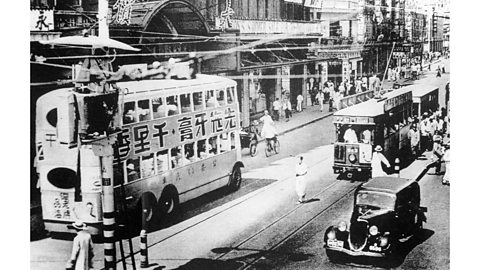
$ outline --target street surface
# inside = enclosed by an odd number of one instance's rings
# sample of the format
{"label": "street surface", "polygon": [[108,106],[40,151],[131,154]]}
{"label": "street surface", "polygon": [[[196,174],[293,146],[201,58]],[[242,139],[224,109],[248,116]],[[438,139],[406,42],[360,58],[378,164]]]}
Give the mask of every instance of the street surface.
{"label": "street surface", "polygon": [[[333,128],[331,116],[280,136],[281,148],[280,154],[266,158],[264,154],[265,142],[259,143],[259,154],[255,157],[249,157],[247,149],[243,149],[244,167],[242,188],[233,194],[215,192],[183,206],[184,212],[177,223],[158,231],[150,233],[148,237],[150,269],[237,269],[241,268],[264,269],[356,269],[350,266],[332,264],[326,258],[323,246],[323,235],[327,227],[342,220],[348,221],[353,204],[352,192],[359,182],[338,181],[332,171],[333,155]],[[403,262],[395,269],[449,269],[449,187],[441,186],[441,176],[427,174],[420,181],[422,192],[422,205],[428,208],[427,221],[421,241],[408,243]],[[71,249],[71,242],[67,240],[48,238],[31,242],[31,269],[63,269]],[[297,154],[302,154],[309,168],[307,176],[307,204],[296,205],[294,166]],[[445,106],[445,85],[449,78],[448,72],[438,79],[432,70],[414,84],[424,83],[440,86],[440,106]],[[402,177],[416,177],[426,165],[427,160],[419,160],[402,171]],[[94,269],[103,269],[103,244],[95,244]],[[139,250],[139,237],[133,239],[135,253]],[[139,253],[135,256],[139,270]],[[117,244],[117,260],[121,258]],[[448,59],[445,64],[449,73]],[[120,262],[117,269],[123,269]],[[132,269],[128,259],[128,268]],[[126,250],[127,242],[123,241]]]}

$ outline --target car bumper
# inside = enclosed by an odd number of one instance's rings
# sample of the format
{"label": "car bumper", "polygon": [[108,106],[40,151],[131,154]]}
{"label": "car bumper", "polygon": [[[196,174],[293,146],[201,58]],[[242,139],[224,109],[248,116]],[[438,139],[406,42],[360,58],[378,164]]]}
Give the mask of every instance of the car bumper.
{"label": "car bumper", "polygon": [[369,172],[371,171],[371,167],[369,166],[362,166],[346,165],[334,164],[333,167],[333,169],[335,173],[354,172]]}
{"label": "car bumper", "polygon": [[350,256],[355,256],[353,257],[362,256],[372,257],[383,258],[387,256],[383,253],[374,252],[366,251],[352,251],[352,250],[340,247],[331,247],[327,245],[325,245],[325,249],[333,251],[340,252],[346,254]]}

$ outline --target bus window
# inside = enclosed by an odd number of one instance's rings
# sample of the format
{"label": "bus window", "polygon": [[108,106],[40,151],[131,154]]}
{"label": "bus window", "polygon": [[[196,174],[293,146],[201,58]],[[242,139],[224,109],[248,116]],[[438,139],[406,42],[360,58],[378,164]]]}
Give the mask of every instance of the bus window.
{"label": "bus window", "polygon": [[215,97],[214,90],[208,90],[206,93],[206,107],[207,109],[211,108],[218,107],[218,103],[216,98]]}
{"label": "bus window", "polygon": [[236,145],[235,144],[235,139],[236,135],[235,137],[235,132],[231,132],[230,134],[231,142],[231,149],[234,150]]}
{"label": "bus window", "polygon": [[139,100],[138,103],[138,113],[139,121],[144,121],[151,120],[150,113],[150,102],[147,98],[147,100]]}
{"label": "bus window", "polygon": [[168,113],[167,114],[168,116],[172,115],[176,115],[179,114],[178,105],[178,97],[176,96],[170,96],[166,98],[166,108]]}
{"label": "bus window", "polygon": [[156,119],[161,118],[166,116],[166,109],[165,102],[163,97],[153,98],[152,100],[153,118]]}
{"label": "bus window", "polygon": [[218,146],[217,141],[218,143],[217,136],[212,136],[214,137],[209,138],[208,142],[207,149],[211,149],[209,150],[209,154],[214,155],[218,154]]}
{"label": "bus window", "polygon": [[183,147],[179,146],[178,147],[172,148],[171,151],[172,159],[171,157],[172,163],[172,168],[181,167],[191,162],[186,158],[184,153],[183,151]]}
{"label": "bus window", "polygon": [[224,106],[226,104],[225,97],[225,89],[217,89],[216,92],[216,96],[219,106]]}
{"label": "bus window", "polygon": [[232,104],[234,101],[234,87],[228,87],[227,90],[227,104]]}
{"label": "bus window", "polygon": [[137,121],[135,109],[135,102],[126,102],[124,105],[124,111],[123,120],[123,124],[127,124],[132,123]]}
{"label": "bus window", "polygon": [[118,186],[124,183],[124,179],[123,174],[124,176],[123,170],[123,166],[124,162],[120,162],[118,163],[114,163],[113,166],[114,182],[114,186]]}
{"label": "bus window", "polygon": [[200,111],[205,109],[204,105],[203,92],[194,92],[193,95],[194,112],[195,111]]}
{"label": "bus window", "polygon": [[184,148],[185,158],[192,162],[196,160],[195,150],[195,146],[194,143],[187,143],[189,144],[185,144]]}
{"label": "bus window", "polygon": [[220,153],[222,153],[228,151],[230,148],[230,143],[228,135],[228,133],[224,133],[220,135]]}
{"label": "bus window", "polygon": [[202,140],[197,141],[197,155],[198,159],[204,159],[208,157],[208,153],[207,148],[206,139],[202,139]]}
{"label": "bus window", "polygon": [[181,113],[188,113],[193,111],[192,109],[191,94],[189,93],[185,94],[180,94]]}
{"label": "bus window", "polygon": [[157,152],[156,158],[157,164],[156,163],[157,168],[157,172],[158,174],[168,171],[168,150],[164,150]]}
{"label": "bus window", "polygon": [[154,173],[154,157],[153,153],[147,156],[142,156],[141,159],[141,174],[142,178],[148,177],[153,175]]}
{"label": "bus window", "polygon": [[135,158],[137,159],[127,160],[127,181],[130,182],[136,180],[140,178],[139,163],[139,158]]}

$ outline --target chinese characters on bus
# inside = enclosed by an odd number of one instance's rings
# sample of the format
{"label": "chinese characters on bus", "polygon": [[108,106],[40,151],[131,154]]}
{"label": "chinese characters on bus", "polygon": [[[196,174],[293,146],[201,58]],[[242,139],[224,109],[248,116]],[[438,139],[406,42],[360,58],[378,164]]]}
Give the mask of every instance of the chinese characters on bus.
{"label": "chinese characters on bus", "polygon": [[155,120],[123,128],[121,133],[118,134],[116,145],[116,162],[130,158],[134,155],[145,154],[156,152],[168,147],[188,142],[208,136],[235,129],[237,126],[236,112],[234,108],[228,107],[227,108],[192,114]]}

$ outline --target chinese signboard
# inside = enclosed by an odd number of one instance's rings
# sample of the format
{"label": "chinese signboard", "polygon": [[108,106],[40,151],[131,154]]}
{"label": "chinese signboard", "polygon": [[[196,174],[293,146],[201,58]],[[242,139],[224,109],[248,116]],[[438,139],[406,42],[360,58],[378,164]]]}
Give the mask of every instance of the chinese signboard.
{"label": "chinese signboard", "polygon": [[224,30],[232,27],[232,17],[234,13],[234,11],[231,7],[231,0],[226,0],[226,4],[225,8],[226,9],[221,12],[220,17],[216,18],[216,28]]}
{"label": "chinese signboard", "polygon": [[52,10],[31,9],[33,10],[30,10],[30,31],[45,31],[54,30],[54,27],[53,10]]}
{"label": "chinese signboard", "polygon": [[112,10],[114,10],[112,19],[113,23],[120,24],[130,25],[131,21],[131,16],[133,5],[136,1],[137,0],[117,0],[113,6]]}
{"label": "chinese signboard", "polygon": [[391,98],[386,100],[385,99],[384,107],[384,111],[388,111],[395,107],[412,100],[412,92],[410,91],[407,92],[402,94]]}
{"label": "chinese signboard", "polygon": [[174,147],[184,143],[189,143],[208,136],[235,130],[238,124],[238,114],[233,104],[225,108],[219,109],[215,109],[194,113],[150,121],[129,126],[123,128],[122,132],[118,134],[116,147],[118,148],[119,158],[123,160],[130,158],[136,155],[146,155],[166,149]]}

